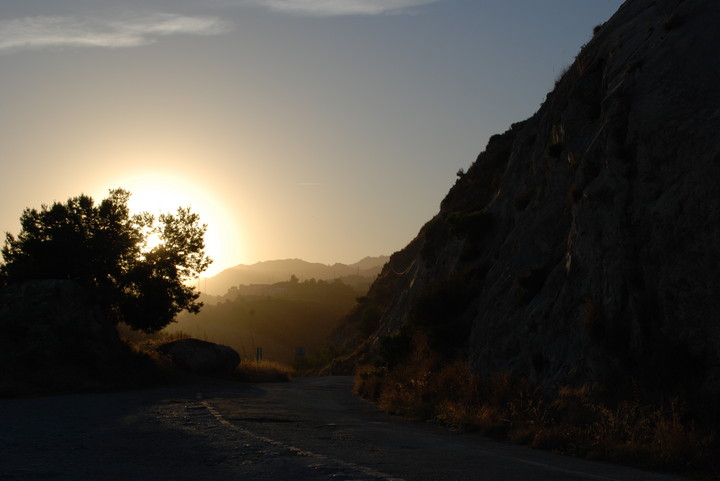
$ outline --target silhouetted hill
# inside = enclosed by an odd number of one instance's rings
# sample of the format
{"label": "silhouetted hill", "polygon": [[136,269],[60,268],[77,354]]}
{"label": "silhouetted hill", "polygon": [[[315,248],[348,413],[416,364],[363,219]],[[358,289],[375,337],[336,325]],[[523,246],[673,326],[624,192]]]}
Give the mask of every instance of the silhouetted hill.
{"label": "silhouetted hill", "polygon": [[233,286],[257,284],[271,284],[288,280],[293,274],[300,280],[328,280],[342,278],[347,284],[365,283],[369,284],[380,272],[384,264],[388,261],[389,257],[385,256],[366,257],[356,263],[348,265],[340,263],[329,265],[318,263],[312,263],[297,259],[274,260],[260,262],[250,265],[241,264],[225,270],[214,276],[200,281],[200,291],[215,296],[223,296]]}

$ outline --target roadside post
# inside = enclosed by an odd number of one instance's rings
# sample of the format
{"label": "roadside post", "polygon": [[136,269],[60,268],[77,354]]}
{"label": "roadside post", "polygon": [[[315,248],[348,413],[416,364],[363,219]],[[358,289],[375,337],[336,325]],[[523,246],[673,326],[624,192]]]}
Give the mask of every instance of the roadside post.
{"label": "roadside post", "polygon": [[302,377],[302,358],[306,356],[306,352],[304,347],[296,347],[296,359],[298,376]]}

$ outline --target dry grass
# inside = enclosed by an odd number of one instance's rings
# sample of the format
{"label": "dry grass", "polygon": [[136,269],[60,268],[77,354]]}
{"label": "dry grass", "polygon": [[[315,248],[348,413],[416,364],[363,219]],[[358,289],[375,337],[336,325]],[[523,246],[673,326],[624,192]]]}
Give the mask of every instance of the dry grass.
{"label": "dry grass", "polygon": [[121,323],[117,327],[118,334],[121,340],[135,349],[144,352],[154,351],[158,346],[168,342],[184,339],[192,338],[192,336],[183,331],[168,332],[163,330],[156,333],[149,334],[141,331],[136,331]]}
{"label": "dry grass", "polygon": [[245,382],[286,382],[291,380],[295,370],[290,366],[278,362],[262,360],[263,361],[247,360],[242,360],[240,364],[236,367],[235,374],[236,379]]}
{"label": "dry grass", "polygon": [[357,395],[365,399],[376,401],[379,397],[383,386],[384,376],[387,371],[383,368],[374,368],[371,366],[365,365],[359,367],[356,372],[353,391]]}
{"label": "dry grass", "polygon": [[719,473],[720,447],[711,431],[698,429],[677,400],[660,403],[643,402],[639,398],[610,403],[599,386],[562,387],[551,396],[521,380],[513,380],[501,372],[482,380],[472,375],[466,362],[462,360],[444,361],[427,348],[427,344],[415,338],[413,351],[406,362],[390,369],[367,366],[358,369],[354,389],[356,394],[376,402],[385,410],[396,415],[439,422],[459,430],[474,430],[490,436],[559,453],[595,459],[601,459],[648,468],[675,471],[711,479]]}

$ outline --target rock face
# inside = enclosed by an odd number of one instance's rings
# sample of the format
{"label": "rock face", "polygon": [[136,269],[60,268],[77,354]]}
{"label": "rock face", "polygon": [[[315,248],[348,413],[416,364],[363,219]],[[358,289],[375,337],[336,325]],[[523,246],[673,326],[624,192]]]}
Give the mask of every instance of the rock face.
{"label": "rock face", "polygon": [[720,3],[716,0],[628,0],[607,23],[599,27],[534,116],[493,137],[474,163],[457,181],[443,201],[438,215],[425,225],[411,245],[393,255],[363,303],[348,319],[349,327],[372,323],[371,344],[410,323],[430,330],[440,348],[466,347],[473,370],[480,375],[504,371],[547,387],[598,382],[610,385],[636,381],[654,389],[681,390],[693,399],[720,394],[720,118]]}
{"label": "rock face", "polygon": [[240,355],[230,347],[196,339],[183,339],[163,344],[158,347],[158,351],[169,356],[178,367],[197,374],[222,375],[231,374],[240,361]]}

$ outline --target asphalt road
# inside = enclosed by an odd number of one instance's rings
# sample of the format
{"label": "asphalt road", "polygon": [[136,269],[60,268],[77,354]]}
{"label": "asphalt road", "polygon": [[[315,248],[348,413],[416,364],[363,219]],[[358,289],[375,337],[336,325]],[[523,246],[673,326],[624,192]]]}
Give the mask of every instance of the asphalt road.
{"label": "asphalt road", "polygon": [[491,441],[477,435],[454,433],[432,424],[406,421],[388,416],[351,394],[351,377],[323,377],[297,380],[291,383],[253,385],[210,381],[179,387],[116,393],[70,395],[25,399],[0,400],[0,480],[176,480],[286,480],[301,481],[332,480],[417,481],[421,480],[626,481],[679,481],[678,477],[649,473],[608,464],[557,456],[548,453]]}

